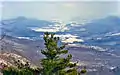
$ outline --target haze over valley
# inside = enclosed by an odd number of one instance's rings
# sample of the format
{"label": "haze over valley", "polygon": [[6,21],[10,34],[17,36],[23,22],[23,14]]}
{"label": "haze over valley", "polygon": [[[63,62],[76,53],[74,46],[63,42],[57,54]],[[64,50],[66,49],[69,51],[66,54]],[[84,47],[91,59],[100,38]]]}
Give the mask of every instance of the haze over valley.
{"label": "haze over valley", "polygon": [[[8,57],[2,54],[2,52],[13,53],[20,55],[23,57],[27,58],[32,64],[35,64],[40,67],[39,60],[44,57],[39,50],[44,49],[44,43],[43,36],[44,32],[46,32],[55,33],[55,37],[59,37],[60,39],[59,45],[60,44],[66,44],[66,49],[68,49],[69,53],[73,55],[73,58],[71,62],[78,62],[79,70],[80,68],[86,66],[87,71],[88,71],[87,75],[119,75],[120,73],[120,13],[119,8],[120,2],[115,1],[111,2],[96,2],[94,1],[90,2],[86,2],[82,1],[84,2],[3,2],[2,5],[2,20],[0,21],[1,37],[1,39],[4,35],[4,37],[0,42],[0,47],[1,51],[0,56],[0,61],[3,61],[2,55],[6,58]],[[8,62],[9,61],[5,60],[4,61]],[[45,7],[40,7],[43,6]]]}

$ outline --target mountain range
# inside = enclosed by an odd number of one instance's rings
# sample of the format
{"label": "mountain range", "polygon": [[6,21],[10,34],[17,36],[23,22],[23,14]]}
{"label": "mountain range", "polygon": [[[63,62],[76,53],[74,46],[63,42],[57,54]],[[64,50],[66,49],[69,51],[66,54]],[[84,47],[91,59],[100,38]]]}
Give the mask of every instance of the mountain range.
{"label": "mountain range", "polygon": [[[70,22],[66,24],[62,22],[56,21],[50,21],[40,20],[22,17],[20,17],[13,19],[5,20],[1,21],[2,23],[1,28],[2,26],[2,31],[6,33],[7,35],[14,36],[19,38],[34,39],[42,39],[43,32],[53,32],[57,34],[63,36],[60,38],[64,39],[68,38],[67,36],[71,37],[75,37],[75,38],[79,39],[84,40],[84,44],[89,45],[93,45],[100,46],[104,45],[119,48],[120,46],[120,41],[119,43],[120,37],[120,18],[116,16],[109,16],[107,17],[93,20],[90,22],[82,24],[74,22]],[[74,40],[78,41],[76,39]]]}
{"label": "mountain range", "polygon": [[89,22],[83,23],[72,22],[72,21],[68,23],[64,23],[60,21],[52,21],[40,20],[23,17],[19,17],[12,19],[6,20],[2,20],[0,26],[2,31],[2,35],[4,35],[5,33],[6,37],[1,42],[1,44],[5,51],[12,52],[19,54],[23,56],[25,56],[34,63],[38,64],[38,62],[37,63],[33,61],[40,61],[38,60],[45,56],[42,56],[40,53],[40,49],[42,49],[44,48],[43,33],[46,32],[51,32],[56,33],[55,37],[60,37],[61,43],[66,43],[68,44],[67,48],[73,56],[73,61],[79,60],[81,63],[79,64],[81,64],[85,63],[88,67],[88,70],[93,69],[91,70],[96,69],[96,70],[100,69],[100,66],[103,66],[108,69],[106,72],[110,75],[115,75],[110,73],[109,74],[109,69],[111,69],[113,67],[120,66],[120,42],[120,17],[114,16],[109,16],[107,17],[93,20]]}

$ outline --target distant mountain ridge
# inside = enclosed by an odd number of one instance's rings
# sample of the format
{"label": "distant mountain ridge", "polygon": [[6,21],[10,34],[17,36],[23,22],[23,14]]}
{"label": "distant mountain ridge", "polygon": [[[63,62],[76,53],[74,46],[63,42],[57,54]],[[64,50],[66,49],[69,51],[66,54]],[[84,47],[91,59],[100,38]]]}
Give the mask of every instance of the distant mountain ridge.
{"label": "distant mountain ridge", "polygon": [[[101,46],[114,47],[119,48],[120,44],[119,42],[120,38],[119,35],[115,35],[120,32],[120,17],[114,16],[109,16],[107,17],[93,20],[90,22],[82,24],[71,22],[70,22],[66,24],[63,23],[58,21],[58,22],[42,20],[32,19],[23,17],[19,17],[14,19],[7,20],[3,20],[2,23],[6,24],[1,26],[3,28],[2,31],[6,33],[8,35],[18,37],[21,39],[38,39],[42,40],[42,36],[45,31],[51,32],[51,31],[57,34],[58,35],[65,37],[67,39],[72,39],[65,36],[69,35],[73,35],[70,37],[74,38],[72,37],[77,36],[73,39],[79,39],[84,40],[84,43],[82,44],[89,45]],[[78,41],[77,43],[79,43]],[[32,29],[33,28],[35,29]]]}
{"label": "distant mountain ridge", "polygon": [[[61,26],[59,25],[63,25],[62,27],[65,28],[67,29],[63,30],[58,30],[55,32],[53,33],[56,33],[56,36],[62,37],[62,41],[64,39],[69,39],[70,41],[74,38],[76,41],[69,42],[69,43],[65,41],[65,43],[68,43],[69,47],[67,47],[70,53],[74,55],[73,59],[74,61],[79,60],[80,60],[80,62],[86,63],[89,68],[87,69],[98,70],[100,67],[101,66],[103,67],[108,71],[101,75],[107,74],[110,75],[109,69],[114,66],[116,67],[119,65],[120,61],[120,39],[119,35],[120,29],[120,18],[115,16],[111,16],[104,18],[91,21],[92,22],[82,24],[72,23],[72,22],[65,24],[58,22],[57,23],[52,21],[39,20],[26,18],[25,17],[21,17],[13,19],[7,20],[2,21],[5,25],[2,24],[0,27],[4,28],[1,30],[6,33],[8,35],[5,39],[0,42],[0,46],[2,44],[4,48],[4,50],[10,52],[15,52],[17,55],[17,53],[27,57],[29,60],[38,65],[39,60],[44,57],[40,54],[40,50],[44,48],[44,46],[43,35],[44,31],[37,31],[30,29],[33,27],[40,29],[44,29],[48,30],[52,28],[55,29],[57,29],[57,27],[61,27]],[[81,44],[80,40],[84,41]],[[33,40],[28,40],[30,39],[35,39]],[[76,40],[80,39],[79,40],[79,41]]]}

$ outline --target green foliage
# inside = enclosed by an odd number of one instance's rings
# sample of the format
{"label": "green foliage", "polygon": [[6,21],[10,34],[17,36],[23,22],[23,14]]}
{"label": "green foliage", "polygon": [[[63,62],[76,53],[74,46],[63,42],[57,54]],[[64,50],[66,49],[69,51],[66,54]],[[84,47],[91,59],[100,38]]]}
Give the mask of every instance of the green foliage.
{"label": "green foliage", "polygon": [[3,75],[39,75],[39,71],[40,73],[39,69],[34,69],[30,68],[30,66],[28,62],[25,63],[27,64],[22,64],[19,59],[17,62],[16,60],[14,60],[15,64],[14,65],[16,66],[12,67],[14,66],[6,67],[2,70]]}
{"label": "green foliage", "polygon": [[5,68],[3,71],[3,75],[34,75],[32,71],[28,69],[18,69],[14,67],[7,67],[9,68]]}
{"label": "green foliage", "polygon": [[83,74],[87,72],[87,70],[86,69],[82,69],[80,73]]}
{"label": "green foliage", "polygon": [[[14,60],[15,62],[15,67],[7,67],[2,70],[3,74],[4,75],[80,75],[82,73],[82,74],[86,73],[86,70],[85,69],[81,70],[80,74],[79,72],[78,74],[76,67],[76,63],[70,63],[71,58],[72,60],[72,56],[71,54],[67,54],[68,52],[68,50],[64,50],[65,46],[65,45],[60,46],[58,45],[59,39],[58,37],[54,37],[55,34],[46,32],[44,35],[44,39],[45,43],[44,42],[45,46],[45,49],[40,51],[42,52],[41,53],[46,56],[45,57],[45,59],[44,57],[41,61],[42,69],[38,68],[39,69],[34,69],[30,68],[30,65],[27,61],[26,64],[21,63],[20,60]],[[61,57],[61,55],[64,55],[65,53],[66,57]]]}
{"label": "green foliage", "polygon": [[[79,74],[77,73],[76,64],[77,63],[70,63],[70,61],[72,57],[72,56],[71,54],[67,54],[68,52],[68,50],[64,50],[65,46],[66,45],[60,46],[58,46],[59,37],[58,39],[58,37],[54,37],[55,34],[46,32],[44,36],[45,45],[45,49],[40,51],[42,52],[41,53],[44,55],[45,55],[46,58],[42,59],[41,62],[43,68],[41,74],[44,75],[75,75]],[[60,56],[65,54],[66,54],[68,55],[64,58],[63,58]]]}

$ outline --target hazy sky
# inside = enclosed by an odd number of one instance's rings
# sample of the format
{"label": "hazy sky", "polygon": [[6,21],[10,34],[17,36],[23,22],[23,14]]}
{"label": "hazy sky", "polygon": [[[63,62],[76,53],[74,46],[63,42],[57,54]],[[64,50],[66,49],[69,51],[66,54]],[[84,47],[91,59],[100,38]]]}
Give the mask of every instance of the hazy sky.
{"label": "hazy sky", "polygon": [[40,2],[36,1],[26,2],[9,2],[5,1],[7,2],[2,2],[2,18],[5,19],[14,18],[19,16],[23,16],[31,18],[43,19],[47,20],[56,19],[60,19],[64,21],[67,21],[72,19],[76,17],[79,17],[81,19],[89,19],[87,20],[91,19],[103,17],[110,15],[116,15],[120,16],[120,2],[114,1],[96,1],[98,2],[94,1],[88,2],[89,1],[84,2],[82,1],[62,2]]}

